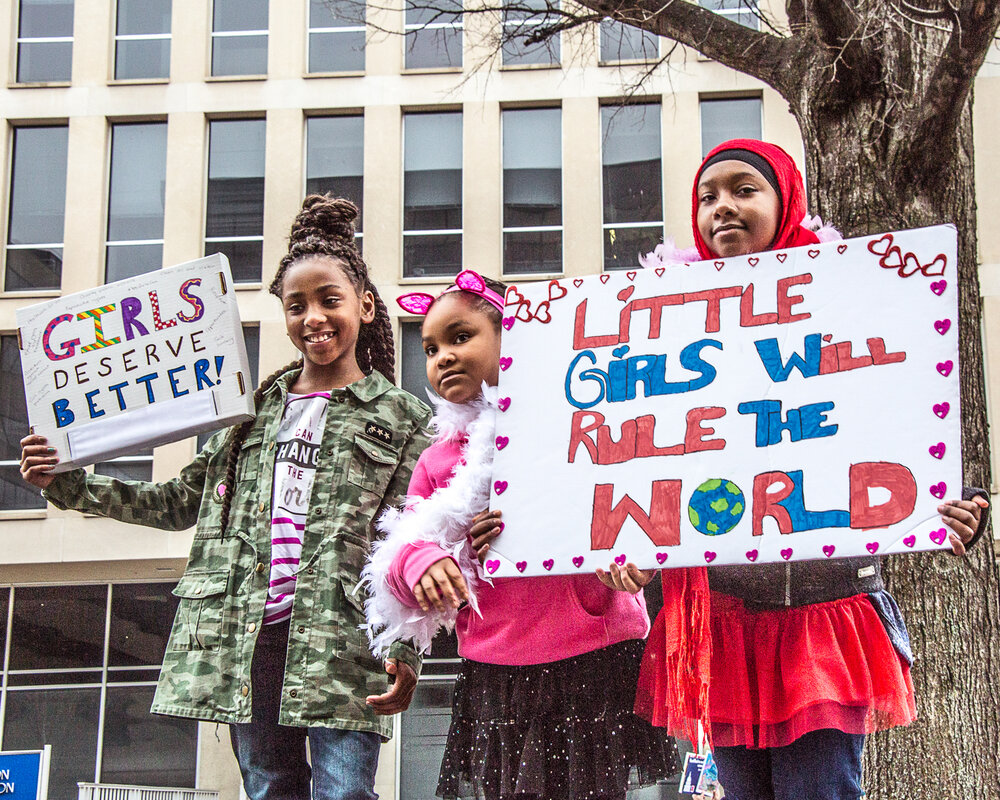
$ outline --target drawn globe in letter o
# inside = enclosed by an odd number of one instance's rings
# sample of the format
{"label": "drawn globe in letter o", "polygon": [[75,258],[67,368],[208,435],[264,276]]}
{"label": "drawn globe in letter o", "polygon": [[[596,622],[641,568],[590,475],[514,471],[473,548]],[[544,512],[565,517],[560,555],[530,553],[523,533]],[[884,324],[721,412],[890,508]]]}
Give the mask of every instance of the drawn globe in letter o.
{"label": "drawn globe in letter o", "polygon": [[702,483],[693,493],[689,502],[688,511],[690,522],[696,530],[705,535],[714,536],[725,534],[732,530],[740,520],[745,510],[745,499],[742,490],[731,481],[722,479],[709,479]]}

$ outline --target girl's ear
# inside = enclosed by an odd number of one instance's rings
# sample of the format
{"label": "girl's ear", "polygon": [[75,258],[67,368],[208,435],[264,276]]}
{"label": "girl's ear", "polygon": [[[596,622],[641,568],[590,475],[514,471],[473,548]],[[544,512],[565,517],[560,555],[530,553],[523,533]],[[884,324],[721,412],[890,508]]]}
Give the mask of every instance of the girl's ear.
{"label": "girl's ear", "polygon": [[369,290],[365,290],[360,298],[361,302],[361,323],[368,324],[374,321],[376,311],[376,306],[373,293]]}

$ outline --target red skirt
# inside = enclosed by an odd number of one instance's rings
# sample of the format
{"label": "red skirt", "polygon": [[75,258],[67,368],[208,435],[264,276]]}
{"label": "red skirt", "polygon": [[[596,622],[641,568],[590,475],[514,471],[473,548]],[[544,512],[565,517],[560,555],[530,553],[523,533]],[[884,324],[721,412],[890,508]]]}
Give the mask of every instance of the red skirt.
{"label": "red skirt", "polygon": [[913,722],[917,714],[908,665],[893,648],[877,613],[865,595],[793,608],[758,611],[747,610],[741,600],[712,591],[710,617],[712,645],[711,676],[708,705],[712,739],[715,746],[776,747],[787,745],[808,732],[830,728],[854,734],[864,734]]}

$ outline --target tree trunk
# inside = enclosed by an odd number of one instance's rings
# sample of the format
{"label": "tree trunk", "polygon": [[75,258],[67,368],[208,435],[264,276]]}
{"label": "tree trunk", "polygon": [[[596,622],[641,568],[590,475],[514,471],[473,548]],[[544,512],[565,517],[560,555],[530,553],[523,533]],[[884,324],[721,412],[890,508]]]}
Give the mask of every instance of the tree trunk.
{"label": "tree trunk", "polygon": [[[913,672],[919,719],[910,727],[876,734],[868,739],[865,755],[866,783],[871,800],[1000,798],[1000,613],[992,534],[988,534],[963,560],[949,554],[894,556],[884,561],[887,586],[903,608],[916,656]],[[912,151],[916,131],[904,124],[905,114],[885,113],[893,104],[883,97],[855,103],[848,113],[823,91],[810,92],[808,77],[791,103],[807,146],[810,207],[848,237],[952,222],[958,230],[959,336],[964,482],[970,486],[989,487],[989,457],[980,326],[971,99],[962,111],[954,141],[937,141],[933,154]],[[957,486],[948,489],[958,498]]]}

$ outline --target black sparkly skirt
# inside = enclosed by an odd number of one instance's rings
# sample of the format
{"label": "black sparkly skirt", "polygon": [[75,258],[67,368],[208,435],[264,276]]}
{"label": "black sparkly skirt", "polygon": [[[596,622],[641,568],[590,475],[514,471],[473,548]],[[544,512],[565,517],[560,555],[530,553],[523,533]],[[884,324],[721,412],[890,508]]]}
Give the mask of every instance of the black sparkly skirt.
{"label": "black sparkly skirt", "polygon": [[493,800],[589,800],[622,797],[627,789],[655,783],[679,772],[679,763],[675,741],[631,712],[645,641],[629,640],[606,648],[552,663],[524,666],[502,666],[464,660],[455,687],[451,722],[437,788],[439,797]]}

